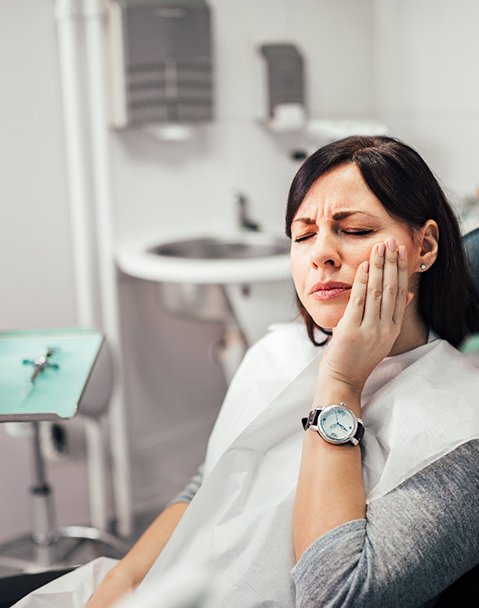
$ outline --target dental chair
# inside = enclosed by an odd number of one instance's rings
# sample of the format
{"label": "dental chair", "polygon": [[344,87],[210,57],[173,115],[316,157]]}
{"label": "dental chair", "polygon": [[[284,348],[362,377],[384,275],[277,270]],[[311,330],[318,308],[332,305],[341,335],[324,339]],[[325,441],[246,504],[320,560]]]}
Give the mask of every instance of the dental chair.
{"label": "dental chair", "polygon": [[468,263],[470,274],[476,287],[479,292],[479,228],[477,228],[463,236],[463,241]]}
{"label": "dental chair", "polygon": [[[477,228],[463,236],[463,242],[470,274],[477,291],[479,292],[479,228]],[[479,332],[466,338],[459,348],[472,359],[479,367]]]}
{"label": "dental chair", "polygon": [[[465,574],[455,582],[441,594],[434,608],[451,608],[464,607],[477,604],[477,594],[479,587],[479,565],[478,565]],[[463,241],[470,273],[476,288],[479,293],[479,227],[463,236]],[[479,357],[479,336],[476,334],[465,341],[461,348],[465,353],[473,355],[477,352]]]}
{"label": "dental chair", "polygon": [[[62,573],[82,562],[74,553],[88,542],[114,557],[123,557],[129,545],[108,531],[106,492],[108,476],[105,469],[106,459],[103,452],[105,441],[102,430],[102,416],[107,410],[112,389],[112,369],[111,356],[103,336],[94,330],[74,329],[18,332],[0,332],[0,361],[2,365],[3,378],[0,390],[0,422],[30,427],[32,462],[30,501],[32,524],[31,533],[0,545],[0,565],[9,569],[30,572],[50,570]],[[90,483],[90,515],[95,525],[57,527],[55,523],[52,489],[47,478],[45,456],[42,448],[41,425],[45,423],[56,425],[68,425],[68,419],[77,416],[83,420],[86,438],[89,481],[93,478],[95,483]],[[42,585],[50,575],[44,572],[35,576]],[[2,581],[0,600],[6,597]]]}

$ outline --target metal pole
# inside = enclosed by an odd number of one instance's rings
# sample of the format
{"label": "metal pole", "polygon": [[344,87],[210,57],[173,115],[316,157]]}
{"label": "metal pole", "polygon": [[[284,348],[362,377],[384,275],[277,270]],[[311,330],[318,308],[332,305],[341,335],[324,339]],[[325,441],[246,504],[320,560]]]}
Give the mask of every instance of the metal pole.
{"label": "metal pole", "polygon": [[33,484],[30,491],[31,495],[32,538],[34,547],[35,557],[35,562],[39,567],[44,568],[52,565],[55,561],[54,552],[54,543],[57,537],[54,519],[54,506],[52,500],[52,493],[46,477],[45,464],[41,450],[40,437],[40,422],[31,422],[33,434],[32,439],[32,466],[33,476],[32,480]]}
{"label": "metal pole", "polygon": [[106,57],[104,41],[105,33],[104,29],[105,9],[102,0],[84,0],[84,14],[86,26],[87,58],[87,71],[89,83],[89,102],[91,130],[90,134],[97,235],[98,267],[100,280],[102,324],[113,353],[116,371],[109,416],[113,471],[113,484],[118,530],[121,535],[127,537],[132,534],[132,512],[130,460],[127,425],[119,316],[116,267],[114,257],[114,249],[112,201],[108,129]]}

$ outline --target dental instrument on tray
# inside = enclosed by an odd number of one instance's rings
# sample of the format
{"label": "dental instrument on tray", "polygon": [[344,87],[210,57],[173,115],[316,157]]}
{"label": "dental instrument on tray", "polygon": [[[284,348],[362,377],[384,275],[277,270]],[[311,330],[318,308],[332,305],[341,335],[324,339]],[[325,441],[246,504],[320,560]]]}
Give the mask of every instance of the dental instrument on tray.
{"label": "dental instrument on tray", "polygon": [[55,363],[50,362],[49,358],[53,355],[56,349],[48,347],[46,351],[45,355],[32,358],[34,359],[25,359],[22,361],[23,365],[33,365],[34,367],[32,374],[29,380],[30,383],[33,384],[40,373],[41,373],[47,368],[55,369],[59,369],[59,365]]}

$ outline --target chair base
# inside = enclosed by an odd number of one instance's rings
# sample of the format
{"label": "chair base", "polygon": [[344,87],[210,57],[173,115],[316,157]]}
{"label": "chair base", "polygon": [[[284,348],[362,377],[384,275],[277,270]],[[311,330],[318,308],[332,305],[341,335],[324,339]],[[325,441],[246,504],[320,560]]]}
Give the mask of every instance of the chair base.
{"label": "chair base", "polygon": [[14,572],[34,572],[80,565],[100,556],[106,556],[120,559],[130,549],[128,544],[110,533],[88,526],[69,526],[60,528],[52,534],[51,541],[47,543],[37,543],[29,533],[0,545],[0,568],[10,569]]}

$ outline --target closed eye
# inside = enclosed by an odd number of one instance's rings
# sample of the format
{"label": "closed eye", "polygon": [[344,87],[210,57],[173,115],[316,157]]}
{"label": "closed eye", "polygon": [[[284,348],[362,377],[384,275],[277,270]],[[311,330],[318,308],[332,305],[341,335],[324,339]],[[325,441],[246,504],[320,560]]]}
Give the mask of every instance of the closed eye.
{"label": "closed eye", "polygon": [[304,241],[314,236],[315,236],[316,233],[309,233],[304,235],[296,237],[294,240],[295,243],[299,243]]}
{"label": "closed eye", "polygon": [[374,232],[375,231],[371,229],[367,229],[365,230],[343,230],[343,233],[352,236],[364,236],[370,234]]}
{"label": "closed eye", "polygon": [[[375,232],[375,229],[365,229],[361,230],[341,230],[342,233],[348,236],[357,237],[366,236]],[[309,239],[316,236],[316,232],[312,232],[299,236],[294,239],[294,243],[300,243]]]}

